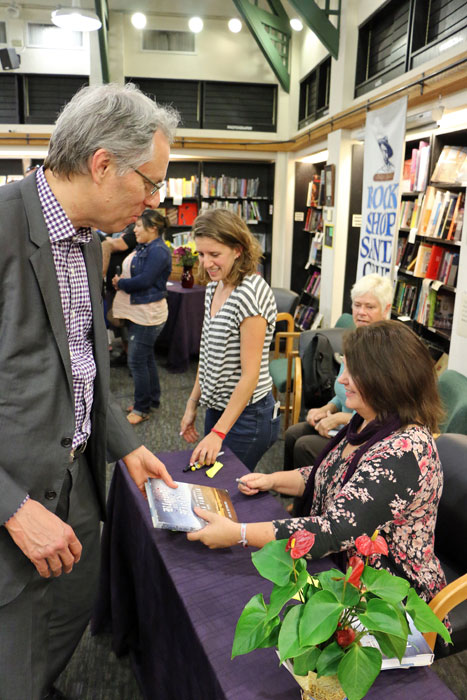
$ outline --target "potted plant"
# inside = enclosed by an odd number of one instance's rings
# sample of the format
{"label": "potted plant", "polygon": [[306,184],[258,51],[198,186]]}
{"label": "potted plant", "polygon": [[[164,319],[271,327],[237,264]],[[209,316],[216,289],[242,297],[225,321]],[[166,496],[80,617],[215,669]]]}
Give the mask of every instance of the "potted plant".
{"label": "potted plant", "polygon": [[[409,630],[408,615],[421,633],[435,631],[450,642],[450,636],[446,628],[405,579],[393,575],[384,569],[374,569],[368,562],[374,562],[381,553],[388,554],[387,544],[377,531],[370,537],[366,535],[357,538],[355,543],[360,556],[351,557],[346,575],[336,568],[309,577],[304,557],[314,544],[315,535],[300,529],[287,540],[272,541],[252,554],[252,560],[259,573],[274,584],[268,605],[260,592],[246,604],[237,624],[231,658],[259,648],[277,647],[280,661],[292,660],[294,675],[305,690],[303,697],[327,697],[359,700],[365,696],[381,670],[382,656],[379,649],[361,643],[365,635],[373,636],[384,654],[401,660],[406,649]],[[330,690],[317,690],[321,683]]]}
{"label": "potted plant", "polygon": [[183,287],[190,288],[193,286],[194,280],[192,269],[198,258],[198,253],[194,241],[191,240],[183,245],[178,247],[173,250],[173,255],[183,267],[183,273],[181,277],[181,283]]}

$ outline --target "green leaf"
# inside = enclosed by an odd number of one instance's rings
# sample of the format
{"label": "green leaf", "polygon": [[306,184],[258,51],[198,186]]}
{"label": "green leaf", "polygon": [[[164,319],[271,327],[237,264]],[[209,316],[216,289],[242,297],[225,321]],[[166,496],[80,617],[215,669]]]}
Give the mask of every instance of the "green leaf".
{"label": "green leaf", "polygon": [[374,631],[373,634],[380,647],[382,652],[389,658],[397,657],[401,661],[407,647],[406,641],[402,638],[391,635],[381,632]]}
{"label": "green leaf", "polygon": [[[259,550],[251,554],[253,563],[260,575],[276,584],[281,586],[287,584],[291,578],[294,562],[289,552],[284,551],[288,540],[275,540],[266,544]],[[304,560],[295,560],[295,566],[297,571],[301,571],[306,566]]]}
{"label": "green leaf", "polygon": [[335,641],[325,647],[320,656],[316,666],[318,677],[323,676],[335,675],[337,672],[338,666],[344,655],[344,651]]}
{"label": "green leaf", "polygon": [[419,598],[419,597],[413,589],[410,589],[407,597],[406,610],[412,618],[417,629],[422,633],[434,631],[441,635],[446,642],[451,642],[450,634],[443,623],[433,612],[426,602]]}
{"label": "green leaf", "polygon": [[304,610],[299,627],[299,633],[300,641],[303,646],[310,646],[318,644],[329,639],[336,629],[340,614],[343,608],[342,604],[337,601],[333,593],[323,590],[316,593],[312,597],[304,606]]}
{"label": "green leaf", "polygon": [[270,636],[275,627],[280,624],[280,618],[278,617],[266,622],[267,607],[264,601],[262,594],[257,594],[247,603],[237,623],[232,650],[232,658],[239,655],[247,653],[261,646],[264,641]]}
{"label": "green leaf", "polygon": [[274,618],[275,625],[270,634],[259,644],[257,648],[270,648],[272,647],[277,648],[278,642],[278,638],[281,626],[281,622],[279,617]]}
{"label": "green leaf", "polygon": [[367,589],[384,600],[390,601],[395,603],[399,602],[405,598],[410,587],[409,581],[393,575],[385,569],[376,570],[366,565],[361,578]]}
{"label": "green leaf", "polygon": [[284,586],[279,586],[275,583],[270,599],[269,610],[266,619],[269,620],[276,616],[287,602],[292,599],[295,594],[302,589],[306,583],[308,576],[306,568],[300,572],[296,582],[291,581]]}
{"label": "green leaf", "polygon": [[337,675],[343,691],[346,693],[348,700],[361,700],[366,694],[381,670],[382,658],[381,654],[377,649],[369,647],[363,647],[353,643],[345,654],[338,667]]}
{"label": "green leaf", "polygon": [[303,648],[299,641],[299,624],[305,608],[306,607],[300,604],[292,607],[283,620],[279,634],[278,644],[278,648],[281,662],[289,658],[294,657],[302,652]]}
{"label": "green leaf", "polygon": [[405,628],[399,615],[391,604],[377,598],[373,598],[368,603],[367,609],[366,613],[358,614],[359,621],[370,631],[380,631],[405,639],[406,644],[407,638],[408,631],[406,625]]}
{"label": "green leaf", "polygon": [[[342,602],[345,607],[353,607],[360,601],[360,592],[354,585],[346,583],[344,595],[344,579],[342,574],[343,573],[336,569],[332,569],[328,571],[322,572],[316,576],[319,580],[323,589],[332,592],[338,601]],[[334,579],[341,579],[339,580],[332,580]]]}
{"label": "green leaf", "polygon": [[295,675],[306,676],[309,671],[314,671],[319,658],[322,652],[315,645],[298,656],[294,657],[293,667]]}

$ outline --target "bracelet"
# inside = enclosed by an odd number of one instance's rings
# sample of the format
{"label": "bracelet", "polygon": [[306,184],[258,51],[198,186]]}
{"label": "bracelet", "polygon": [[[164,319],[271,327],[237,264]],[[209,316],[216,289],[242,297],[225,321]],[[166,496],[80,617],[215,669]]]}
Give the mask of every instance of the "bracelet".
{"label": "bracelet", "polygon": [[240,544],[245,548],[249,547],[248,546],[248,541],[246,537],[246,530],[247,524],[245,523],[241,523],[240,530],[240,535],[241,539],[237,542]]}
{"label": "bracelet", "polygon": [[212,432],[214,433],[223,440],[225,440],[226,436],[226,434],[214,428],[212,428],[211,431]]}
{"label": "bracelet", "polygon": [[194,405],[198,405],[199,404],[199,400],[194,399],[190,396],[188,400],[190,400],[196,404]]}

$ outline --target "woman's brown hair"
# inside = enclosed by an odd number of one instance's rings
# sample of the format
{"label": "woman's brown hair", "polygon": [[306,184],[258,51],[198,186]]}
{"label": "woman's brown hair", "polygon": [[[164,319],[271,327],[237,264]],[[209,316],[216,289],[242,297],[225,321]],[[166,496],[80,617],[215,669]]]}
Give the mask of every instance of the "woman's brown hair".
{"label": "woman's brown hair", "polygon": [[[235,261],[231,270],[225,281],[235,286],[239,285],[243,280],[245,276],[256,273],[259,262],[262,256],[261,247],[249,230],[245,222],[237,215],[227,209],[212,209],[204,212],[195,219],[192,230],[195,238],[200,237],[210,238],[233,249],[239,247],[240,255]],[[205,271],[201,263],[198,272],[198,278],[203,284],[210,281],[209,275]]]}
{"label": "woman's brown hair", "polygon": [[398,414],[403,424],[418,423],[425,425],[433,432],[438,431],[438,424],[443,415],[441,400],[438,391],[434,362],[423,342],[407,326],[397,321],[381,321],[352,330],[345,336],[343,345],[347,369],[363,397],[376,413],[378,419],[383,421],[392,414]]}
{"label": "woman's brown hair", "polygon": [[163,237],[167,230],[169,229],[170,225],[169,219],[161,214],[161,213],[153,209],[145,209],[139,218],[141,219],[142,224],[145,229],[156,228],[159,236]]}

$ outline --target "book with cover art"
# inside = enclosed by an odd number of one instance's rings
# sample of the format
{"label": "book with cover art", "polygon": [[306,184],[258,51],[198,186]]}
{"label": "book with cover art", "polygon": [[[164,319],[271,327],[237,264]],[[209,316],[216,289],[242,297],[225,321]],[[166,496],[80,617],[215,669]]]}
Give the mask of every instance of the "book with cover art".
{"label": "book with cover art", "polygon": [[153,524],[155,528],[166,529],[188,532],[200,530],[205,526],[205,521],[194,513],[194,506],[229,517],[232,521],[239,522],[227,490],[201,485],[182,482],[176,482],[179,488],[173,489],[166,485],[162,479],[148,478],[145,486]]}

